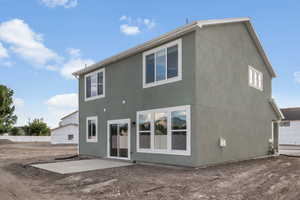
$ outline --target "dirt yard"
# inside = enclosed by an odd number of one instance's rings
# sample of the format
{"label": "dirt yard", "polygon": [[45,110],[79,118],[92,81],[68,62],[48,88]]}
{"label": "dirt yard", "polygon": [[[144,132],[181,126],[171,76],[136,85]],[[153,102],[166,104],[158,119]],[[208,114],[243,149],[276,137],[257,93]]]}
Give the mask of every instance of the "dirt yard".
{"label": "dirt yard", "polygon": [[267,199],[274,200],[278,199],[287,200],[296,200],[300,199],[300,158],[282,156],[274,158],[255,160],[211,167],[203,169],[181,168],[171,168],[154,166],[140,165],[94,171],[69,175],[60,175],[33,168],[28,165],[32,163],[50,161],[57,157],[62,157],[76,154],[76,149],[72,146],[52,146],[48,144],[0,144],[0,200],[71,200],[82,199],[86,200],[97,199],[136,199],[140,200],[145,199],[152,199],[150,200],[162,199],[166,200],[171,199],[199,199],[203,200],[210,199],[235,200],[248,199],[263,200]]}

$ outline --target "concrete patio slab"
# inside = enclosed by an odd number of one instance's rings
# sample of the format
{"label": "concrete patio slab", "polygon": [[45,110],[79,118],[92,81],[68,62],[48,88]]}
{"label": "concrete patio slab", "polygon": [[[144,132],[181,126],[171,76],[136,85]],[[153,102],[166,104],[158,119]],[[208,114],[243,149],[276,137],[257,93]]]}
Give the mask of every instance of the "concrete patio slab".
{"label": "concrete patio slab", "polygon": [[94,170],[111,168],[127,166],[133,165],[132,163],[119,161],[109,160],[95,159],[91,159],[89,160],[68,161],[64,162],[49,163],[43,164],[37,164],[31,165],[31,166],[49,171],[61,174],[69,174],[73,173],[84,172]]}

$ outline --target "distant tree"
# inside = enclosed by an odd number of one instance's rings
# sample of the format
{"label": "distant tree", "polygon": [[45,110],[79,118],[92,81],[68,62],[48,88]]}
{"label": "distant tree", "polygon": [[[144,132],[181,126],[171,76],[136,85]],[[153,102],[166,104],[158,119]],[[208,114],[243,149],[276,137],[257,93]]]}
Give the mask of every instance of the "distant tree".
{"label": "distant tree", "polygon": [[17,117],[18,116],[14,115],[15,108],[13,105],[13,90],[10,89],[3,85],[0,85],[0,134],[2,134],[8,132],[16,122],[17,121]]}
{"label": "distant tree", "polygon": [[47,124],[42,120],[44,119],[35,119],[31,122],[30,120],[28,123],[28,125],[24,126],[25,135],[34,136],[49,136],[50,134],[50,129]]}
{"label": "distant tree", "polygon": [[17,127],[13,127],[10,131],[10,135],[17,136],[24,135],[22,133],[22,129]]}

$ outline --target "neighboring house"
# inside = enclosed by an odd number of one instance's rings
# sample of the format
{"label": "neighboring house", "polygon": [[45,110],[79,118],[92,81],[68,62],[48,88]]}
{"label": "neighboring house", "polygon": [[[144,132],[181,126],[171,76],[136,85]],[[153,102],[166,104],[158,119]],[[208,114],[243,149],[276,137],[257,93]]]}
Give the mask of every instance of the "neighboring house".
{"label": "neighboring house", "polygon": [[91,155],[135,161],[160,163],[190,166],[196,166],[238,160],[242,160],[267,155],[273,142],[277,148],[278,134],[278,128],[277,121],[282,118],[282,114],[271,98],[272,87],[271,82],[275,74],[248,18],[197,21],[179,28],[147,42],[73,73],[79,80],[79,153],[85,155]]}
{"label": "neighboring house", "polygon": [[59,127],[52,129],[51,130],[51,143],[54,144],[78,144],[78,132],[79,130],[78,125],[79,121],[78,116],[78,111],[75,111],[63,117],[59,123]]}
{"label": "neighboring house", "polygon": [[298,108],[287,108],[281,109],[282,112],[285,118],[284,120],[280,122],[279,135],[279,144],[284,145],[300,145],[300,107],[296,107]]}

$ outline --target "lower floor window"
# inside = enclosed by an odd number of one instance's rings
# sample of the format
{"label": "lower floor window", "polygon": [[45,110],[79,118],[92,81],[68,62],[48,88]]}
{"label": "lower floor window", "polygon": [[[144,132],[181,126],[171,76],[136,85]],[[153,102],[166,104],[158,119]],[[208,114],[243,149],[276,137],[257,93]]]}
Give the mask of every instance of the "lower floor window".
{"label": "lower floor window", "polygon": [[159,109],[143,111],[137,112],[137,148],[138,152],[161,153],[173,154],[186,155],[190,155],[190,106],[181,106],[177,107],[174,107]]}
{"label": "lower floor window", "polygon": [[87,134],[87,142],[97,142],[97,134],[98,130],[97,126],[98,122],[97,116],[92,116],[94,117],[87,117],[87,122],[86,120],[87,128],[86,132]]}

